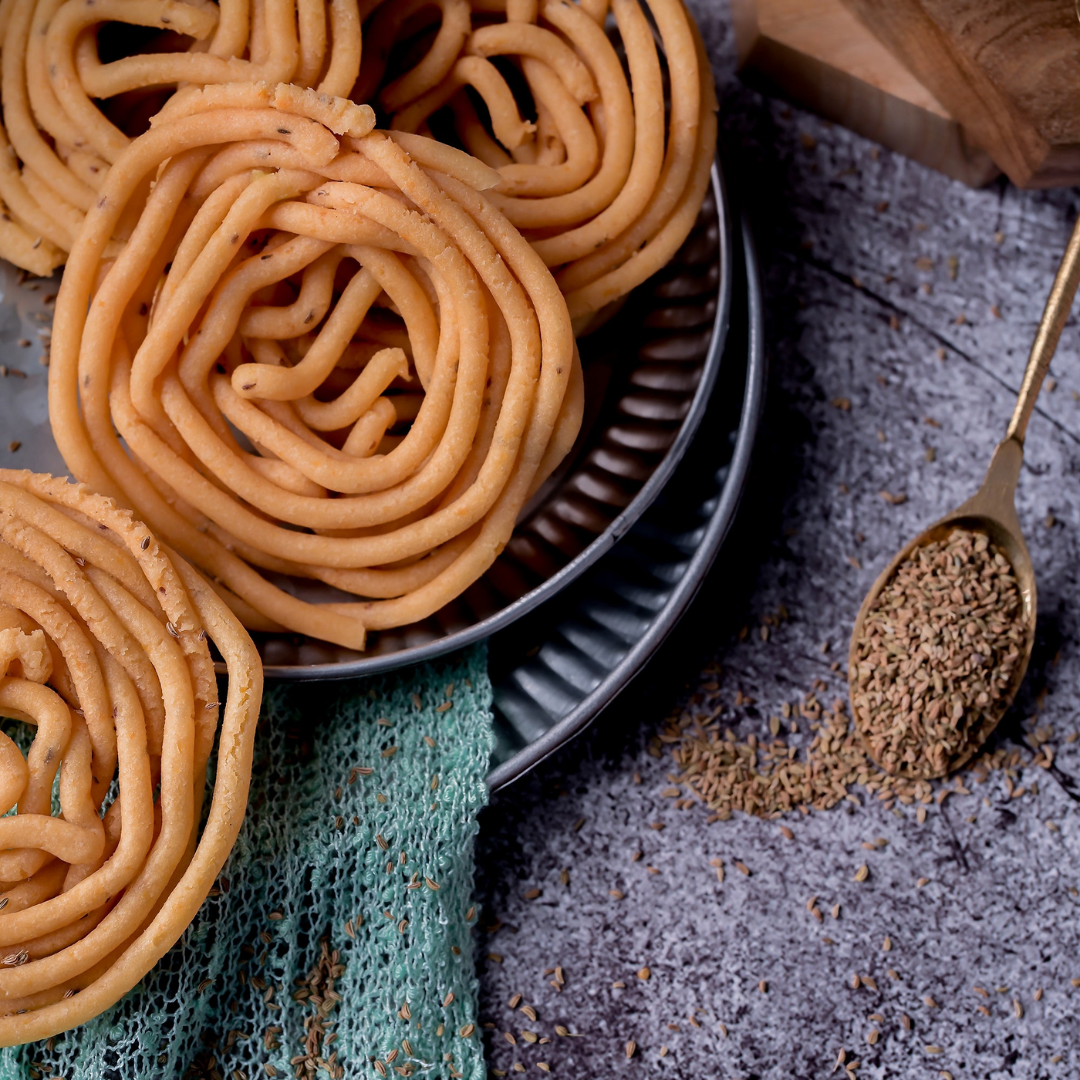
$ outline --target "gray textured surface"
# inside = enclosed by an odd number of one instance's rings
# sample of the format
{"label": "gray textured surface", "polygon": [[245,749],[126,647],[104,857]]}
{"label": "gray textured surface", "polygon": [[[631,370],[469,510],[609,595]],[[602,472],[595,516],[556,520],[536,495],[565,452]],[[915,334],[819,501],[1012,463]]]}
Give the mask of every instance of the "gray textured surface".
{"label": "gray textured surface", "polygon": [[[715,699],[739,733],[767,733],[767,718],[823,677],[826,701],[845,692],[820,644],[842,658],[853,615],[866,588],[902,540],[973,490],[1007,421],[1031,337],[1077,205],[1073,192],[1023,193],[1002,184],[974,192],[731,80],[726,12],[700,1],[697,7],[721,80],[727,170],[747,201],[761,246],[767,295],[771,396],[750,490],[736,529],[703,594],[663,654],[590,732],[532,775],[500,794],[483,818],[478,890],[489,929],[481,945],[483,997],[489,1060],[499,1070],[546,1061],[558,1077],[828,1077],[842,1046],[862,1077],[1054,1078],[1080,1075],[1080,925],[1079,744],[1064,741],[1078,726],[1080,655],[1076,607],[1080,524],[1080,327],[1070,323],[1030,431],[1018,505],[1039,577],[1040,615],[1035,661],[1020,702],[998,734],[999,745],[1019,748],[1034,723],[1054,727],[1057,769],[1021,769],[1015,782],[1039,791],[1009,800],[1002,774],[930,808],[926,823],[867,804],[788,820],[797,839],[783,840],[777,823],[742,817],[708,826],[703,808],[679,810],[663,794],[672,764],[647,752],[667,713],[694,692],[710,659],[723,666]],[[791,618],[762,642],[756,626],[783,603]],[[514,992],[539,1010],[536,1024],[506,1006]],[[567,984],[557,994],[544,970],[561,964]],[[855,972],[876,979],[878,990],[850,987]],[[822,927],[805,908],[814,893],[826,919]],[[860,845],[880,835],[890,844],[871,854]],[[897,507],[879,497],[882,490],[909,497]],[[722,885],[709,863],[715,857],[727,864]],[[858,885],[852,875],[866,861],[870,880]],[[528,1046],[524,1029],[553,1040]],[[740,689],[757,704],[734,707]],[[560,1038],[557,1023],[584,1037]]]}

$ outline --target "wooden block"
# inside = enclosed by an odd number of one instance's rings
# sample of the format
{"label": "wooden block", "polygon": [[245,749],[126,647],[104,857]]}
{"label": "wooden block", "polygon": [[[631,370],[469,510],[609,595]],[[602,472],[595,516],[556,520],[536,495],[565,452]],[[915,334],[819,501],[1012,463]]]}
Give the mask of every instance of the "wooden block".
{"label": "wooden block", "polygon": [[953,117],[898,59],[838,0],[732,0],[737,44],[744,77],[863,135],[972,186],[981,186],[999,173],[989,156],[976,148]]}
{"label": "wooden block", "polygon": [[902,60],[987,151],[1016,184],[1029,188],[1080,183],[1080,25],[1073,0],[845,0],[848,6]]}

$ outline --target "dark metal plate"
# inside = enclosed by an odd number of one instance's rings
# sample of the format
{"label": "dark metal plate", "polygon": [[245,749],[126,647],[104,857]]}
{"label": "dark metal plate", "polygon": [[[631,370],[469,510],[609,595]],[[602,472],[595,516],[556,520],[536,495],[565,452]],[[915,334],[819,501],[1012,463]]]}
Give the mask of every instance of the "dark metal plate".
{"label": "dark metal plate", "polygon": [[746,222],[741,227],[744,262],[735,332],[704,421],[690,449],[653,505],[613,549],[561,594],[490,640],[489,667],[493,683],[496,742],[488,782],[493,791],[521,776],[585,728],[622,691],[659,646],[691,602],[713,562],[734,517],[745,484],[765,391],[762,313],[758,268]]}

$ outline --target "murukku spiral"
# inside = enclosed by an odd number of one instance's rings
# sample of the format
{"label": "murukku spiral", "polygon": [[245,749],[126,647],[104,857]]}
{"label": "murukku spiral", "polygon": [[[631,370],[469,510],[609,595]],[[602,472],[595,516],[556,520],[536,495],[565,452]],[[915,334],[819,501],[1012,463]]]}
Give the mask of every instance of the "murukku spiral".
{"label": "murukku spiral", "polygon": [[[214,882],[236,838],[246,806],[254,732],[261,698],[262,667],[248,634],[209,586],[126,510],[84,487],[39,474],[0,469],[0,716],[9,717],[0,740],[0,954],[0,1046],[46,1038],[84,1022],[106,1009],[137,984],[187,927]],[[212,639],[229,669],[228,697],[222,711],[207,639]],[[208,763],[217,739],[216,773],[208,817],[200,832]],[[51,806],[55,781],[60,812]],[[26,754],[12,736],[23,734]]]}
{"label": "murukku spiral", "polygon": [[[0,92],[5,122],[0,131],[0,195],[7,209],[0,219],[0,255],[35,273],[46,274],[63,262],[111,166],[178,85],[192,89],[210,83],[294,82],[335,96],[350,93],[360,64],[360,24],[356,0],[223,0],[220,4],[179,0],[4,0],[0,5]],[[116,238],[126,239],[142,206],[134,199],[125,218],[117,223]]]}
{"label": "murukku spiral", "polygon": [[[49,409],[56,442],[76,477],[129,506],[170,545],[205,571],[250,629],[288,629],[359,649],[368,630],[406,625],[431,615],[482,575],[506,545],[524,503],[568,451],[580,426],[583,387],[570,319],[559,288],[540,257],[482,192],[499,178],[475,157],[421,136],[373,131],[371,109],[294,87],[232,84],[175,98],[113,164],[70,256],[54,319]],[[105,258],[108,242],[131,200],[151,175],[156,181],[130,239],[113,261]],[[276,582],[281,574],[320,581],[363,599],[312,605]]]}
{"label": "murukku spiral", "polygon": [[568,0],[388,0],[363,8],[365,52],[355,96],[385,109],[395,130],[438,134],[455,142],[497,171],[500,180],[486,196],[525,235],[556,276],[576,325],[584,327],[592,314],[620,299],[669,261],[691,230],[707,189],[716,140],[715,94],[709,64],[696,28],[680,0],[610,0],[610,17],[626,58],[626,70],[605,28],[608,0],[575,3]]}

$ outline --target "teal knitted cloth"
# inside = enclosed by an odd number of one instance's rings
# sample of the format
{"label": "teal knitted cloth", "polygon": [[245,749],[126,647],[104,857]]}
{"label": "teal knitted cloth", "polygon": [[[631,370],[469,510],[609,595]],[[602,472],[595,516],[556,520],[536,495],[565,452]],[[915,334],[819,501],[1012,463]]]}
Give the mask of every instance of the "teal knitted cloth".
{"label": "teal knitted cloth", "polygon": [[238,842],[210,898],[181,940],[150,975],[117,1006],[88,1025],[52,1040],[0,1052],[2,1080],[85,1080],[199,1077],[232,1080],[278,1077],[407,1077],[480,1079],[484,1074],[471,931],[477,917],[471,902],[476,815],[488,797],[484,780],[492,739],[486,652],[481,648],[391,676],[318,686],[303,683],[268,691],[257,736],[249,809]]}

